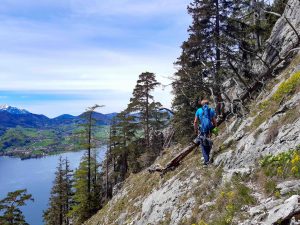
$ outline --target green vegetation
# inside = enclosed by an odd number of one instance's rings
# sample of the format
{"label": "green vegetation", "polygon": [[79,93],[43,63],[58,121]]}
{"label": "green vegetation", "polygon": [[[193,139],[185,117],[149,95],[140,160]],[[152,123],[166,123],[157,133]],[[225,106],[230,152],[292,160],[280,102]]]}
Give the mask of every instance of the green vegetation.
{"label": "green vegetation", "polygon": [[98,145],[98,141],[96,139],[97,130],[94,128],[98,128],[97,121],[93,117],[95,110],[102,106],[96,105],[88,108],[84,115],[84,122],[80,126],[81,128],[78,134],[79,144],[82,148],[87,150],[80,162],[79,168],[75,170],[74,177],[74,184],[72,188],[74,191],[72,198],[72,205],[68,216],[71,217],[72,224],[78,225],[82,223],[89,218],[99,210],[102,206],[103,199],[102,198],[102,179],[101,175],[98,170],[100,166],[97,159],[97,154],[95,149]]}
{"label": "green vegetation", "polygon": [[111,121],[111,125],[109,133],[109,138],[108,149],[106,157],[105,179],[106,187],[106,193],[107,201],[112,195],[112,187],[117,184],[124,181],[131,173],[136,173],[149,166],[153,163],[157,156],[161,153],[163,145],[163,135],[161,131],[166,125],[166,121],[163,114],[158,111],[161,106],[161,103],[155,101],[152,95],[153,90],[160,84],[157,80],[154,73],[145,72],[140,74],[134,89],[127,108],[122,111]]}
{"label": "green vegetation", "polygon": [[205,224],[204,221],[208,221],[207,224],[216,225],[229,225],[233,223],[233,218],[238,212],[242,212],[242,207],[255,204],[255,198],[251,195],[251,191],[244,183],[243,185],[242,179],[236,176],[237,177],[233,177],[232,181],[227,183],[220,189],[216,190],[215,204],[210,207],[206,213],[210,215],[213,214],[215,215],[211,221],[207,218],[202,218],[201,224]]}
{"label": "green vegetation", "polygon": [[[125,223],[129,224],[136,214],[136,213],[140,211],[141,207],[141,202],[138,204],[134,204],[137,199],[141,199],[148,194],[155,188],[159,187],[160,178],[158,174],[149,174],[146,170],[137,174],[131,174],[125,181],[121,189],[127,190],[127,193],[120,198],[119,198],[111,204],[107,204],[99,211],[95,217],[91,217],[93,218],[95,223],[104,224],[115,224],[115,220],[118,218],[121,213],[126,211],[128,216],[126,219]],[[101,220],[105,218],[103,217],[107,217],[107,221]]]}
{"label": "green vegetation", "polygon": [[28,225],[28,223],[26,223],[25,218],[20,208],[26,204],[25,202],[30,200],[33,201],[32,195],[31,194],[27,194],[27,190],[25,189],[21,189],[23,190],[17,190],[13,192],[9,192],[5,198],[1,200],[0,201],[0,224],[3,225]]}
{"label": "green vegetation", "polygon": [[79,225],[96,213],[102,206],[102,197],[103,193],[102,184],[102,179],[101,174],[98,169],[99,169],[100,165],[97,160],[97,153],[95,150],[99,143],[97,139],[100,135],[98,131],[99,127],[96,120],[93,119],[94,110],[100,106],[96,105],[89,108],[84,115],[84,121],[77,130],[76,135],[77,142],[81,149],[86,149],[86,152],[82,158],[79,167],[74,173],[70,168],[69,161],[61,159],[60,157],[56,173],[56,177],[54,181],[49,202],[49,208],[44,213],[44,219],[47,225],[65,225],[72,224]]}
{"label": "green vegetation", "polygon": [[256,173],[254,181],[258,183],[260,187],[264,190],[265,194],[269,195],[273,195],[278,198],[281,194],[277,188],[277,182],[293,178],[300,179],[300,145],[296,149],[287,151],[276,155],[270,155],[263,157],[260,161],[260,166]]}
{"label": "green vegetation", "polygon": [[274,194],[278,192],[277,188],[277,184],[276,183],[273,179],[267,178],[266,178],[264,183],[263,186],[265,193],[269,195],[272,194]]}
{"label": "green vegetation", "polygon": [[73,194],[72,188],[73,182],[72,175],[72,170],[70,170],[70,165],[67,159],[63,160],[60,156],[56,173],[55,174],[56,176],[51,191],[51,195],[49,199],[49,208],[43,213],[44,221],[46,225],[69,225],[69,218],[68,214],[71,209],[72,203],[71,199]]}
{"label": "green vegetation", "polygon": [[291,76],[291,77],[279,85],[278,89],[276,91],[272,96],[270,99],[266,100],[259,104],[258,108],[259,108],[260,112],[255,118],[252,124],[251,125],[251,129],[257,128],[260,125],[273,115],[278,109],[280,105],[283,100],[287,100],[295,93],[300,91],[300,71]]}
{"label": "green vegetation", "polygon": [[263,171],[266,176],[275,178],[280,179],[285,179],[290,177],[293,178],[300,178],[300,146],[299,146],[294,150],[290,150],[286,152],[281,153],[277,155],[269,155],[263,158],[260,162],[261,168],[262,166]]}
{"label": "green vegetation", "polygon": [[[5,155],[17,156],[23,158],[27,158],[40,156],[54,154],[60,152],[78,150],[82,149],[79,143],[77,135],[83,129],[74,125],[65,125],[55,128],[51,128],[43,130],[38,129],[34,128],[25,128],[18,126],[15,128],[10,128],[5,131],[1,136],[0,143],[0,154]],[[102,141],[107,139],[108,126],[97,126],[95,129],[95,139],[97,142],[98,146],[104,143]]]}

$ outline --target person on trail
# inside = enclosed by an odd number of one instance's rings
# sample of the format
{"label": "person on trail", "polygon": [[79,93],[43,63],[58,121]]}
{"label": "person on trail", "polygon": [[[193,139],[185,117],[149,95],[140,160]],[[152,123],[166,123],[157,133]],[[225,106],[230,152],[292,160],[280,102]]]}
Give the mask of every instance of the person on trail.
{"label": "person on trail", "polygon": [[206,166],[210,163],[210,159],[209,157],[212,146],[212,142],[210,138],[211,136],[212,131],[216,126],[217,128],[216,114],[214,109],[209,107],[209,102],[207,99],[203,99],[201,102],[202,107],[197,110],[195,115],[194,124],[195,133],[198,135],[195,141],[197,144],[201,145],[202,153],[202,154],[204,158],[204,166]]}

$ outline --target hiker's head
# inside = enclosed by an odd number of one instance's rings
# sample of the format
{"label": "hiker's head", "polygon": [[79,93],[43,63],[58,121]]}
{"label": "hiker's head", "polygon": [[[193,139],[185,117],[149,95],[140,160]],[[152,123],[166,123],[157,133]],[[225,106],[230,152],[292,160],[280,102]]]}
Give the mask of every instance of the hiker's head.
{"label": "hiker's head", "polygon": [[208,99],[202,99],[201,104],[203,107],[206,103],[207,106],[209,103]]}

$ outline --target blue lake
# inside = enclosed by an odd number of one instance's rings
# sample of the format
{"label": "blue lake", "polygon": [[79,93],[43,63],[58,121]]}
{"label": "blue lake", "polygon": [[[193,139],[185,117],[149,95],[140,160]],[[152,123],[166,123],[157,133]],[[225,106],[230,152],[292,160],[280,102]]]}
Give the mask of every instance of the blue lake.
{"label": "blue lake", "polygon": [[[59,157],[68,158],[70,165],[73,170],[77,168],[85,151],[79,151],[75,152],[70,152],[57,155],[49,156],[43,158],[35,159],[21,160],[17,158],[4,157],[0,157],[0,199],[6,198],[7,193],[19,189],[27,189],[28,193],[32,194],[35,202],[28,202],[28,204],[21,208],[24,214],[27,222],[31,225],[43,225],[43,220],[42,216],[44,209],[46,211],[52,185],[55,177],[55,173]],[[100,163],[103,159],[105,154],[106,148],[104,147],[98,150],[98,160]]]}

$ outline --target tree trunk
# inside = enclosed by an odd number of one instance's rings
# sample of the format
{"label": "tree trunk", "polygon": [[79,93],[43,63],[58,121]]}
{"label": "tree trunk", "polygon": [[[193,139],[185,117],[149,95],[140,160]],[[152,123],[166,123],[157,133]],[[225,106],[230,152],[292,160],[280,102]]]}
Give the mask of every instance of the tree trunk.
{"label": "tree trunk", "polygon": [[90,208],[91,199],[91,143],[92,127],[92,111],[90,111],[88,125],[88,198],[89,210],[91,207]]}
{"label": "tree trunk", "polygon": [[108,190],[109,192],[108,188],[109,190],[108,185],[108,175],[109,159],[111,151],[112,143],[111,144],[112,132],[110,127],[109,139],[109,143],[107,155],[106,160],[106,200],[108,200]]}
{"label": "tree trunk", "polygon": [[253,23],[255,27],[255,32],[256,46],[255,44],[256,50],[257,50],[261,48],[261,39],[259,30],[260,22],[260,13],[259,13],[257,4],[258,4],[257,0],[252,0],[253,12],[254,10],[253,17]]}
{"label": "tree trunk", "polygon": [[215,73],[216,79],[215,77],[216,84],[219,84],[220,78],[220,70],[221,66],[220,61],[221,57],[220,56],[220,23],[219,6],[219,0],[215,0],[216,8],[216,25],[215,29],[216,41],[216,75]]}
{"label": "tree trunk", "polygon": [[182,161],[194,148],[198,146],[196,143],[192,142],[191,142],[189,146],[188,146],[179,153],[163,168],[159,167],[160,168],[151,168],[147,170],[151,173],[156,172],[161,172],[162,176],[163,175],[169,171],[174,169],[180,165],[180,161]]}
{"label": "tree trunk", "polygon": [[148,81],[146,81],[146,143],[148,148],[150,146],[149,129],[149,92]]}

